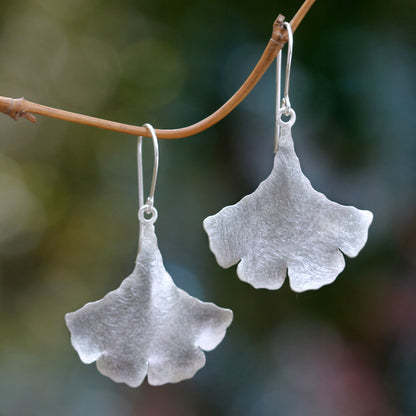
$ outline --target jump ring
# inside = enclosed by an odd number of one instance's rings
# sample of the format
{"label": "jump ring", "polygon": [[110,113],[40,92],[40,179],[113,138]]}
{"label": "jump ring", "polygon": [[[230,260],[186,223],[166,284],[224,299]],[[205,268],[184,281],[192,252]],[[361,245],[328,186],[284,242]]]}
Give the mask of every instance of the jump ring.
{"label": "jump ring", "polygon": [[[157,220],[158,214],[158,213],[155,207],[146,204],[142,206],[138,212],[138,218],[141,223],[146,224],[152,224]],[[151,214],[150,218],[146,218],[144,214]]]}
{"label": "jump ring", "polygon": [[[280,126],[287,126],[292,127],[296,120],[296,115],[295,111],[291,108],[282,107],[279,111],[277,120]],[[286,121],[282,120],[282,115],[288,115],[290,118]]]}

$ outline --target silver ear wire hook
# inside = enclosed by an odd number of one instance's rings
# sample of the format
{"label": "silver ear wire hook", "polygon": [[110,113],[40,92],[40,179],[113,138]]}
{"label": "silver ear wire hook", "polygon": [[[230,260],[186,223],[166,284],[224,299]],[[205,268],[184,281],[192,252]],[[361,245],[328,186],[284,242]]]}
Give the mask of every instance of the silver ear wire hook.
{"label": "silver ear wire hook", "polygon": [[276,104],[275,127],[275,142],[274,153],[277,153],[279,147],[278,143],[280,135],[280,125],[278,122],[280,115],[279,110],[280,112],[281,90],[281,67],[282,51],[280,50],[276,58]]}
{"label": "silver ear wire hook", "polygon": [[[293,125],[296,118],[295,112],[291,107],[289,96],[289,91],[291,67],[293,51],[293,33],[289,22],[283,22],[282,24],[286,27],[288,34],[288,50],[286,63],[285,82],[284,94],[281,102],[281,61],[282,53],[280,50],[276,60],[276,117],[275,140],[274,154],[278,151],[278,142],[280,135],[280,130],[282,125]],[[286,116],[290,116],[290,120],[286,122],[281,119],[282,114]]]}
{"label": "silver ear wire hook", "polygon": [[286,65],[285,81],[285,85],[284,94],[281,107],[286,109],[285,115],[289,115],[289,111],[291,107],[289,97],[289,91],[290,79],[291,67],[293,51],[293,35],[290,23],[288,22],[283,22],[283,24],[286,28],[288,33],[288,51]]}
{"label": "silver ear wire hook", "polygon": [[[144,202],[143,179],[143,169],[142,146],[142,136],[138,136],[137,153],[138,177],[139,210],[137,215],[142,224],[147,223],[153,224],[157,218],[157,211],[154,205],[154,197],[158,171],[159,161],[159,153],[157,137],[154,128],[149,124],[143,124],[150,132],[153,140],[154,156],[154,161],[153,172],[149,195],[145,204]],[[151,216],[146,219],[146,214]]]}

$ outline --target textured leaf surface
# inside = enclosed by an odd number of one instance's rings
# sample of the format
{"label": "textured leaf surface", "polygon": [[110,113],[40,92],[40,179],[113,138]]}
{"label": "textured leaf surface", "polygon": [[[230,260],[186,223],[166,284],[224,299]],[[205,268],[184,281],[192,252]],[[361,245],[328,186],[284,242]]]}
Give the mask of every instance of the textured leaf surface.
{"label": "textured leaf surface", "polygon": [[366,243],[369,227],[373,218],[372,213],[349,206],[343,206],[329,200],[321,193],[313,189],[309,181],[302,172],[299,161],[295,153],[290,127],[282,127],[279,150],[276,154],[273,169],[269,177],[261,183],[255,191],[234,205],[223,208],[219,213],[204,220],[204,227],[208,235],[211,249],[222,267],[227,268],[239,262],[237,272],[240,279],[249,283],[256,288],[278,289],[284,283],[287,270],[291,288],[298,292],[319,288],[334,281],[337,276],[345,267],[345,261],[341,251],[350,257],[355,257]]}
{"label": "textured leaf surface", "polygon": [[219,344],[232,320],[232,311],[218,307],[211,303],[202,302],[175,286],[171,277],[164,268],[162,257],[158,247],[153,225],[145,223],[142,238],[142,242],[133,273],[123,281],[119,288],[109,293],[101,300],[87,304],[77,311],[66,315],[66,322],[71,334],[71,342],[84,363],[91,363],[97,360],[97,367],[100,372],[117,382],[123,382],[132,387],[140,386],[147,373],[149,383],[153,385],[177,382],[192,377],[205,363],[205,356],[202,350],[211,350]]}

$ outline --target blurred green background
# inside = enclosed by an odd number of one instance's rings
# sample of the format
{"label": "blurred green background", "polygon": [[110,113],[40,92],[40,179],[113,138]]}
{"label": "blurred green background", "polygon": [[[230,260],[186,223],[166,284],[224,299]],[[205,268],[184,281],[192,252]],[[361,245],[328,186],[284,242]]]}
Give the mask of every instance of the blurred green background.
{"label": "blurred green background", "polygon": [[[279,291],[256,290],[238,280],[234,268],[223,270],[215,263],[201,220],[253,191],[271,170],[273,157],[275,68],[271,68],[247,99],[232,114],[208,131],[184,140],[160,141],[160,169],[156,197],[159,218],[156,227],[164,263],[178,285],[197,297],[234,310],[234,321],[220,347],[207,354],[207,364],[193,379],[173,385],[132,389],[101,376],[93,365],[84,366],[71,346],[63,315],[117,287],[132,270],[138,243],[136,141],[134,137],[40,117],[35,125],[0,116],[0,416],[166,415],[289,416],[404,416],[416,415],[416,117],[416,75],[415,1],[317,1],[295,35],[290,101],[298,114],[293,136],[304,172],[316,188],[335,201],[375,212],[367,246],[334,282],[318,291],[296,294],[286,285]],[[241,1],[47,0],[2,1],[0,20],[0,96],[23,97],[47,105],[137,125],[148,122],[159,128],[183,127],[209,115],[229,98],[251,71],[269,40],[273,21],[280,12],[290,20],[302,2]],[[146,143],[146,179],[151,176],[152,152]]]}

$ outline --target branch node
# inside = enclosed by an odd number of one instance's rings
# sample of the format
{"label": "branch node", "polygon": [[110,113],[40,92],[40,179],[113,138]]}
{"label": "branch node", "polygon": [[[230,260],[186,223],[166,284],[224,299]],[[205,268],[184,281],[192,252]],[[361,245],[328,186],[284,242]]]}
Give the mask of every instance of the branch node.
{"label": "branch node", "polygon": [[287,33],[287,31],[283,23],[285,21],[285,17],[281,14],[279,14],[275,21],[273,25],[273,28],[271,40],[273,41],[279,45],[283,46],[288,40]]}
{"label": "branch node", "polygon": [[35,123],[37,118],[30,113],[25,110],[25,101],[23,96],[22,98],[16,99],[11,99],[10,106],[8,110],[7,115],[11,117],[16,121],[17,121],[21,118],[25,118],[33,123]]}

